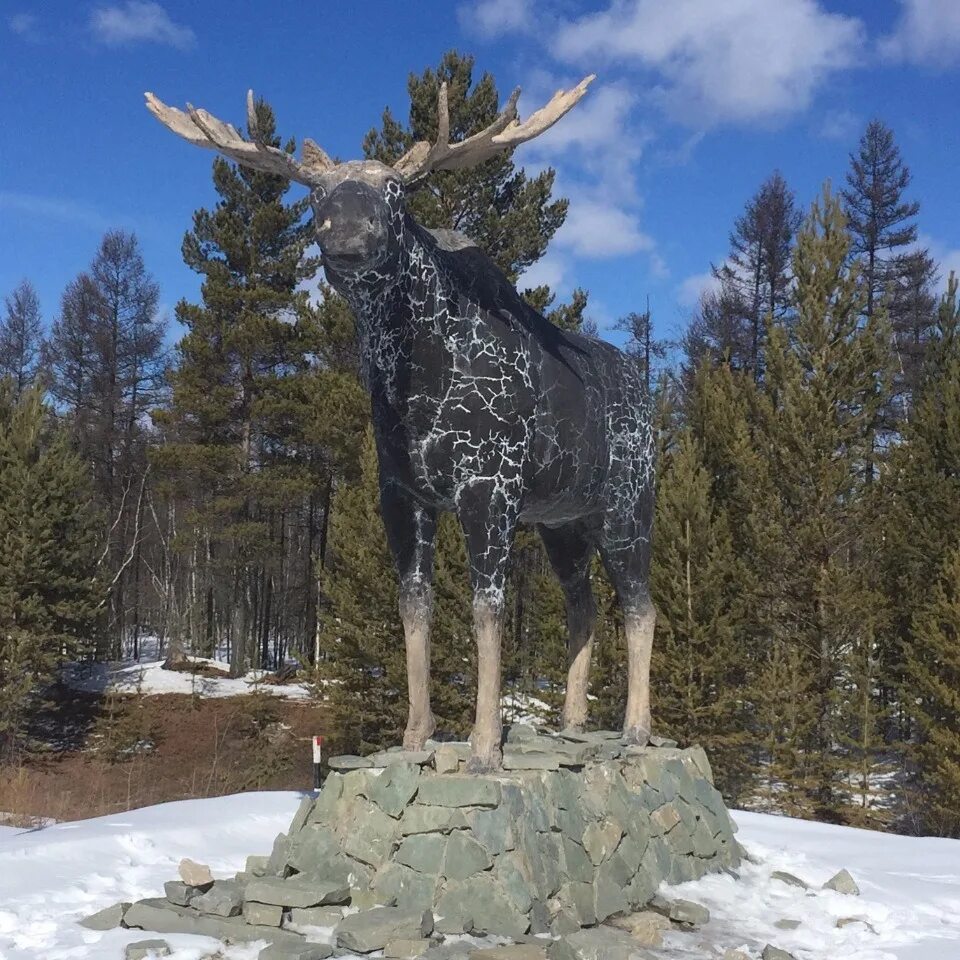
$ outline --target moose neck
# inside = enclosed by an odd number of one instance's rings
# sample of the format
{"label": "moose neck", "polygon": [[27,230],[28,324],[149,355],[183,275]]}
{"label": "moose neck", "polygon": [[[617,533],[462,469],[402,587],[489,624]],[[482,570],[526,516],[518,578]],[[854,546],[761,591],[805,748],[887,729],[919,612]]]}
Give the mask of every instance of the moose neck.
{"label": "moose neck", "polygon": [[328,268],[327,276],[333,287],[346,299],[354,314],[357,328],[363,379],[368,389],[382,386],[390,403],[397,403],[398,374],[413,353],[415,343],[421,339],[445,335],[436,322],[439,312],[435,306],[443,295],[443,273],[434,254],[435,248],[427,233],[406,216],[398,238],[397,251],[390,263],[379,269],[353,273],[339,273]]}

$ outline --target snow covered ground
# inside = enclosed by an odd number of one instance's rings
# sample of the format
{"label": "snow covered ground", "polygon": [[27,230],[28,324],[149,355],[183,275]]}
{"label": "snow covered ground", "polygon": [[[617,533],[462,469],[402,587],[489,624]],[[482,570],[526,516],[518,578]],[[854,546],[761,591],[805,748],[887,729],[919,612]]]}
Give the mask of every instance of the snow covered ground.
{"label": "snow covered ground", "polygon": [[238,678],[230,678],[227,674],[229,667],[223,661],[194,657],[188,658],[200,666],[221,672],[223,676],[204,676],[181,671],[162,669],[164,659],[148,646],[139,660],[131,658],[107,663],[72,663],[67,665],[62,674],[64,682],[72,689],[93,693],[105,693],[111,691],[125,693],[198,695],[203,697],[220,698],[259,692],[295,699],[303,699],[309,696],[307,689],[300,683],[281,684],[261,682],[266,675],[258,670]]}
{"label": "snow covered ground", "polygon": [[[906,838],[752,813],[735,813],[741,840],[759,864],[745,863],[739,881],[727,876],[711,876],[695,883],[664,889],[665,894],[699,900],[711,909],[710,943],[726,946],[747,945],[751,958],[769,941],[791,952],[800,960],[948,960],[960,959],[960,841]],[[76,924],[76,920],[114,902],[161,894],[163,881],[175,877],[178,860],[186,855],[210,864],[215,875],[228,875],[241,868],[247,854],[269,852],[274,836],[288,826],[301,794],[279,791],[166,804],[93,820],[59,824],[28,832],[0,826],[0,957],[4,960],[120,960],[125,943],[150,936],[140,931],[89,932]],[[857,898],[818,890],[815,894],[769,879],[774,870],[788,870],[816,888],[843,866],[852,871],[863,893]],[[214,952],[215,940],[167,934],[175,960],[197,960]],[[709,957],[702,947],[704,936],[671,932],[663,958]],[[257,956],[256,944],[229,948],[222,956],[231,960],[251,960]],[[773,926],[780,919],[801,919],[801,927],[791,932]],[[849,917],[862,917],[875,931],[860,922],[837,929],[836,920]]]}

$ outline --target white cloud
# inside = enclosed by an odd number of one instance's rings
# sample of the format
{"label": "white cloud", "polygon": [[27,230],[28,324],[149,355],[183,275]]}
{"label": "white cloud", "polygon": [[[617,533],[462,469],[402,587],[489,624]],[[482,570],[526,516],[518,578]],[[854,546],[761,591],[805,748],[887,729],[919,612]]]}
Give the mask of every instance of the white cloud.
{"label": "white cloud", "polygon": [[553,252],[549,252],[539,260],[526,269],[521,275],[518,281],[518,289],[535,288],[541,285],[548,285],[553,292],[562,288],[567,275],[569,266],[565,259]]}
{"label": "white cloud", "polygon": [[528,29],[532,21],[531,17],[533,0],[477,0],[477,2],[462,3],[458,8],[457,13],[461,26],[485,39],[491,39],[513,33],[522,32]]}
{"label": "white cloud", "polygon": [[831,73],[856,64],[864,32],[860,19],[824,11],[817,0],[670,0],[614,0],[607,9],[564,24],[554,36],[553,51],[560,59],[589,66],[613,59],[651,72],[656,79],[653,95],[678,119],[696,125],[767,120],[804,109]]}
{"label": "white cloud", "polygon": [[719,287],[719,282],[711,271],[690,275],[681,282],[677,290],[677,301],[680,306],[689,309],[695,308],[704,294],[716,291]]}
{"label": "white cloud", "polygon": [[955,0],[900,0],[900,15],[892,33],[880,39],[878,45],[881,55],[890,60],[911,62],[924,66],[952,66],[960,63],[960,4]]}
{"label": "white cloud", "polygon": [[196,35],[191,28],[175,23],[161,5],[151,0],[128,0],[123,5],[97,7],[91,14],[90,29],[96,39],[109,46],[124,46],[138,43],[149,42],[170,46],[182,50],[191,49],[196,43]]}
{"label": "white cloud", "polygon": [[559,247],[584,258],[600,259],[653,250],[655,245],[651,237],[642,231],[635,216],[613,203],[583,195],[573,195],[566,220],[555,236],[554,243]]}

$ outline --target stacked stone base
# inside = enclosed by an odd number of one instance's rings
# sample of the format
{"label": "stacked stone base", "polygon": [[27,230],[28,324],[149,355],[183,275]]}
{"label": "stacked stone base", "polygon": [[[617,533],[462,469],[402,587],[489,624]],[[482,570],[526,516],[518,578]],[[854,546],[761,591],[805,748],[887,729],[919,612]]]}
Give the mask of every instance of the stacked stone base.
{"label": "stacked stone base", "polygon": [[164,932],[201,932],[239,940],[266,938],[288,946],[312,927],[334,927],[333,944],[363,953],[381,949],[391,940],[418,940],[440,934],[494,934],[517,939],[526,934],[561,936],[646,906],[662,882],[678,883],[738,865],[740,857],[734,825],[717,790],[703,749],[625,746],[614,733],[542,735],[529,728],[515,728],[505,749],[505,771],[489,777],[462,773],[467,744],[438,744],[418,754],[390,751],[368,758],[337,758],[320,794],[303,801],[287,833],[279,835],[269,858],[251,858],[246,871],[203,892],[168,883],[171,900],[142,901],[125,911],[124,924]]}

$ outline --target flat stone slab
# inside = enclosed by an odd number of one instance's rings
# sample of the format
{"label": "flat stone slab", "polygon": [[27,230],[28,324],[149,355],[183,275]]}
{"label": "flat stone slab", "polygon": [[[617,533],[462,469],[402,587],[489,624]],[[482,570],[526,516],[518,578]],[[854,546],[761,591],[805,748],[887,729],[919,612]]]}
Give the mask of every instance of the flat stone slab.
{"label": "flat stone slab", "polygon": [[247,924],[240,917],[222,918],[201,915],[191,909],[172,905],[168,901],[158,898],[138,901],[131,905],[124,918],[126,926],[162,933],[182,933],[213,937],[222,940],[230,939],[247,942],[262,939],[275,942],[303,942],[299,935],[270,927],[260,927]]}
{"label": "flat stone slab", "polygon": [[310,907],[346,903],[351,895],[349,886],[331,881],[316,879],[303,879],[297,877],[288,879],[272,878],[262,878],[250,881],[245,892],[245,900],[288,907]]}
{"label": "flat stone slab", "polygon": [[147,939],[126,944],[124,955],[125,960],[147,960],[147,958],[169,956],[171,955],[171,948],[166,941],[159,939]]}
{"label": "flat stone slab", "polygon": [[433,917],[430,911],[405,911],[395,907],[379,907],[345,917],[336,928],[335,935],[338,946],[361,953],[368,953],[385,948],[386,943],[393,940],[413,940],[426,938],[433,932]]}
{"label": "flat stone slab", "polygon": [[332,955],[333,949],[329,944],[311,943],[300,943],[270,944],[261,950],[258,954],[257,960],[325,960]]}
{"label": "flat stone slab", "polygon": [[[571,949],[576,960],[655,960],[655,954],[643,948],[627,933],[609,927],[602,926],[582,930],[567,935],[559,941]],[[559,951],[551,951],[551,960],[562,960],[562,954],[558,955]]]}
{"label": "flat stone slab", "polygon": [[424,805],[447,807],[458,807],[481,806],[495,807],[500,803],[501,795],[500,783],[493,778],[476,776],[450,774],[438,775],[424,778],[420,784],[417,795],[417,802]]}
{"label": "flat stone slab", "polygon": [[388,941],[384,947],[383,956],[389,960],[415,960],[423,955],[431,947],[431,940],[423,938],[424,939],[396,939]]}
{"label": "flat stone slab", "polygon": [[127,902],[121,902],[103,909],[78,921],[80,925],[88,929],[99,931],[104,931],[116,928],[120,926],[131,903]]}
{"label": "flat stone slab", "polygon": [[338,755],[328,759],[328,765],[330,769],[340,772],[361,769],[368,769],[373,768],[374,764],[369,758],[353,755]]}
{"label": "flat stone slab", "polygon": [[547,950],[546,943],[517,943],[488,948],[475,949],[470,954],[470,960],[547,960]]}

